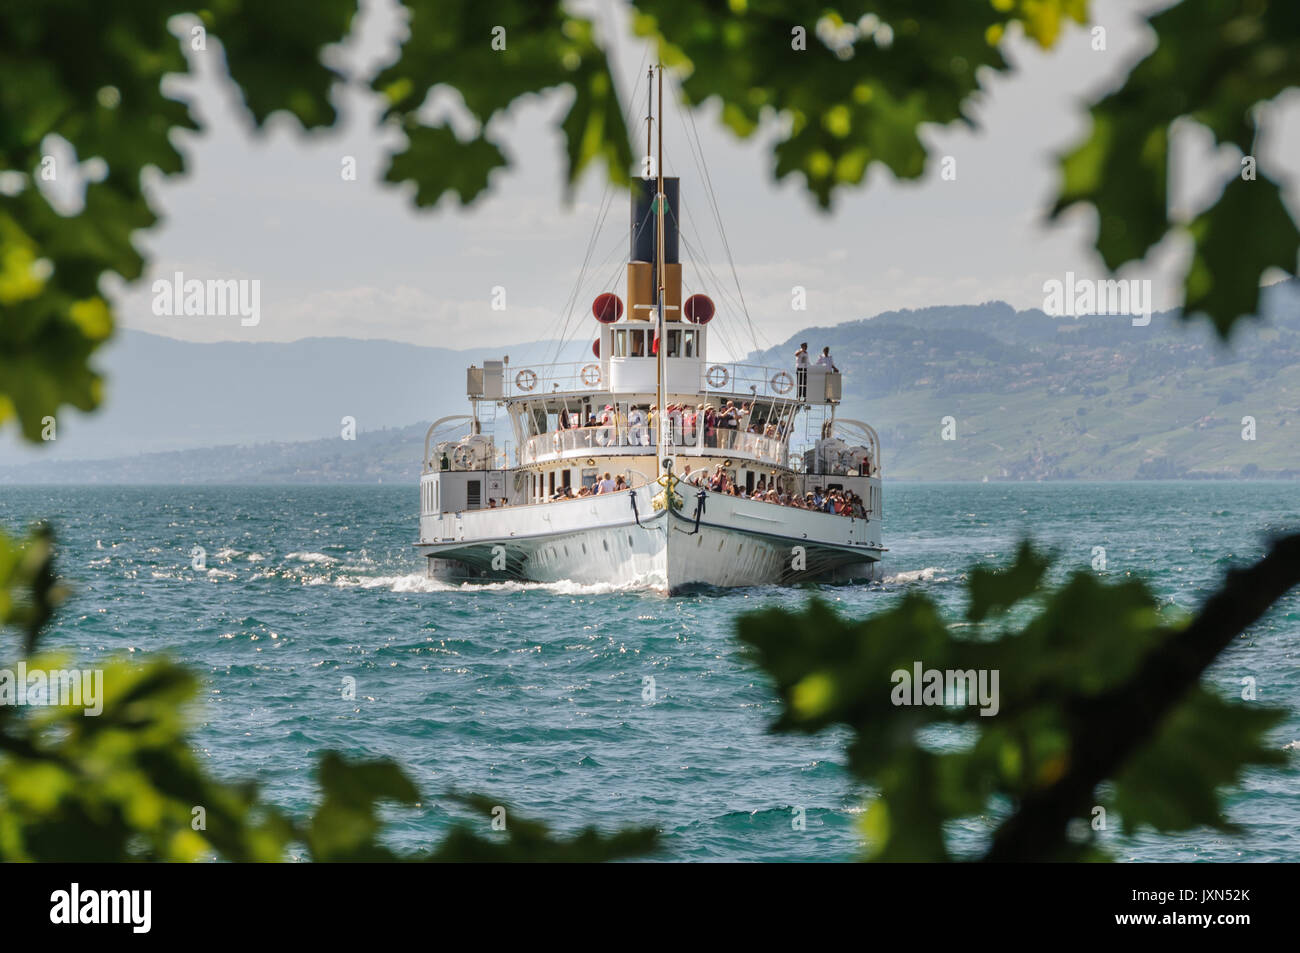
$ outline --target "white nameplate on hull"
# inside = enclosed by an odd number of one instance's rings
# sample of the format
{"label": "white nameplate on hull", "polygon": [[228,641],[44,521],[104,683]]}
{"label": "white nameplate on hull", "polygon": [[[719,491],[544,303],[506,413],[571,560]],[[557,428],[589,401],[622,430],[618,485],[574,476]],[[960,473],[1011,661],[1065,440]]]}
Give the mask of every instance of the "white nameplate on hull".
{"label": "white nameplate on hull", "polygon": [[733,515],[740,517],[774,523],[783,523],[784,521],[778,518],[762,516],[736,511]]}

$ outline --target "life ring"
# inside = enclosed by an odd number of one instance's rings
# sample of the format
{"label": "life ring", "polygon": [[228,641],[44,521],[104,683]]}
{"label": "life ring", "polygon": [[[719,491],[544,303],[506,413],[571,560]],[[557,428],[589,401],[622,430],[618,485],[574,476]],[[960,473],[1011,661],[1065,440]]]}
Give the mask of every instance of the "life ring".
{"label": "life ring", "polygon": [[600,383],[601,377],[599,366],[593,363],[583,367],[581,371],[581,379],[584,385],[591,387],[595,387]]}
{"label": "life ring", "polygon": [[720,365],[714,365],[708,369],[706,377],[708,383],[711,387],[720,388],[725,387],[729,380],[729,373],[726,368]]}
{"label": "life ring", "polygon": [[464,469],[468,469],[473,461],[473,449],[468,445],[459,445],[453,452],[452,458],[457,467]]}
{"label": "life ring", "polygon": [[529,369],[523,369],[518,372],[515,379],[516,387],[523,391],[531,391],[535,388],[537,381],[537,376],[535,372]]}
{"label": "life ring", "polygon": [[779,371],[771,378],[770,383],[773,389],[779,394],[786,394],[794,387],[794,381],[791,375],[785,371]]}

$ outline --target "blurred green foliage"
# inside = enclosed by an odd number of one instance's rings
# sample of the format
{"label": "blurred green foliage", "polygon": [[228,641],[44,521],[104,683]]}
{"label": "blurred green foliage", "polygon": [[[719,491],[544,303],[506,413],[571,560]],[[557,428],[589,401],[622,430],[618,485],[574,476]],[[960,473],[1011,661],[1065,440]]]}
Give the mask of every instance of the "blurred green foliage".
{"label": "blurred green foliage", "polygon": [[894,0],[826,4],[812,0],[751,0],[705,3],[694,0],[636,0],[635,31],[656,41],[662,63],[683,75],[682,92],[688,103],[698,105],[717,97],[727,127],[743,138],[755,133],[764,119],[779,115],[786,125],[774,148],[776,179],[798,173],[820,206],[830,208],[836,189],[861,183],[871,162],[883,162],[898,178],[917,178],[924,173],[926,150],[918,137],[921,123],[968,122],[970,100],[988,78],[981,73],[1010,69],[997,44],[1012,24],[1043,46],[1052,46],[1067,19],[1082,22],[1087,14],[1084,0],[1029,0],[988,3],[968,0],[936,0],[923,4]]}
{"label": "blurred green foliage", "polygon": [[1109,269],[1143,258],[1151,248],[1173,233],[1191,239],[1195,253],[1185,280],[1185,314],[1205,313],[1225,337],[1237,318],[1257,313],[1260,277],[1270,266],[1295,274],[1300,235],[1275,183],[1262,168],[1251,181],[1237,167],[1220,180],[1222,194],[1192,222],[1175,221],[1170,212],[1169,169],[1171,132],[1176,123],[1208,130],[1217,145],[1257,159],[1260,109],[1300,83],[1300,6],[1289,0],[1202,0],[1178,3],[1150,18],[1156,46],[1131,72],[1123,86],[1093,104],[1090,136],[1061,161],[1064,177],[1054,215],[1079,202],[1095,206],[1098,218],[1097,248]]}
{"label": "blurred green foliage", "polygon": [[[141,184],[147,168],[170,176],[185,170],[175,132],[200,128],[188,105],[164,91],[163,77],[196,69],[199,56],[218,56],[256,125],[282,111],[308,129],[333,124],[332,87],[346,78],[322,61],[322,50],[347,38],[356,10],[353,0],[132,0],[13,0],[0,6],[0,429],[13,422],[32,443],[65,406],[93,411],[102,394],[92,357],[114,328],[104,277],[135,281],[146,268],[134,234],[157,222]],[[874,161],[906,179],[925,173],[920,124],[964,121],[987,76],[1009,69],[998,46],[1009,30],[1051,47],[1069,24],[1087,21],[1086,0],[878,0],[828,5],[804,0],[634,0],[633,29],[653,42],[692,106],[717,97],[727,126],[743,137],[775,119],[774,176],[798,175],[818,205],[829,208],[838,189],[859,184]],[[101,719],[0,707],[0,858],[279,858],[296,843],[319,860],[390,857],[378,840],[380,803],[413,804],[415,790],[395,765],[323,759],[318,815],[302,826],[262,803],[254,788],[211,781],[190,754],[181,713],[195,686],[182,668],[160,660],[108,666],[109,705]],[[1298,233],[1271,180],[1235,181],[1192,223],[1168,219],[1168,130],[1176,120],[1202,124],[1227,146],[1254,148],[1255,108],[1296,84],[1300,8],[1278,0],[1188,0],[1152,18],[1158,44],[1119,90],[1094,105],[1091,137],[1066,159],[1058,211],[1081,202],[1099,211],[1098,248],[1110,268],[1139,257],[1171,231],[1183,230],[1196,244],[1187,280],[1188,309],[1207,312],[1222,332],[1256,307],[1259,275],[1270,265],[1294,272]],[[1104,663],[1093,660],[1069,611],[1127,633],[1139,647],[1164,637],[1146,591],[1076,579],[1048,603],[1040,620],[1016,637],[1042,663],[1010,697],[1018,732],[981,725],[976,751],[942,756],[861,717],[879,708],[875,680],[905,637],[956,661],[998,659],[998,642],[956,640],[922,596],[855,628],[819,608],[784,621],[808,637],[808,646],[764,641],[762,621],[745,629],[793,704],[782,727],[805,731],[841,720],[855,729],[854,769],[882,781],[884,796],[868,817],[881,856],[946,856],[939,825],[977,810],[992,794],[1024,792],[1051,775],[1071,737],[1046,700],[1023,695],[1024,686],[1085,694],[1130,672],[1137,648],[1113,643]],[[407,141],[392,157],[385,180],[413,184],[416,205],[432,206],[449,192],[470,203],[512,159],[495,139],[492,123],[522,97],[564,87],[572,98],[561,124],[570,186],[594,163],[614,182],[627,182],[633,155],[606,53],[595,25],[556,0],[406,0],[410,28],[397,61],[369,80]],[[1117,785],[1113,803],[1131,820],[1165,829],[1220,820],[1204,786],[1264,757],[1252,744],[1264,722],[1195,695],[1166,724],[1143,766],[1164,763],[1190,772],[1199,800],[1134,767]],[[23,657],[36,658],[39,635],[62,595],[51,568],[51,536],[43,530],[19,544],[0,534],[0,625],[20,634]],[[605,859],[645,850],[650,832],[556,840],[540,825],[515,822],[505,840],[482,840],[468,829],[455,831],[430,858]],[[972,588],[973,623],[1026,597],[1035,559],[1025,554],[1009,579],[986,577]],[[432,91],[455,92],[476,125],[467,138],[421,115]],[[1209,717],[1227,751],[1212,765],[1184,756]],[[75,208],[55,207],[42,184],[51,173],[84,186]],[[46,156],[56,138],[72,148],[76,168],[52,168]],[[190,812],[199,804],[209,811],[207,832],[194,831]],[[882,638],[873,649],[859,627]]]}
{"label": "blurred green foliage", "polygon": [[[1234,830],[1224,816],[1220,792],[1250,766],[1282,764],[1286,755],[1263,736],[1285,716],[1285,710],[1223,698],[1191,677],[1168,709],[1157,707],[1153,731],[1120,717],[1119,697],[1141,697],[1155,686],[1144,665],[1185,635],[1186,620],[1167,616],[1143,582],[1079,571],[1054,590],[1043,588],[1048,559],[1025,543],[1010,566],[997,570],[978,567],[969,572],[966,618],[948,622],[928,594],[909,593],[894,607],[862,621],[847,620],[816,599],[804,611],[768,610],[740,618],[738,634],[773,678],[783,706],[775,731],[813,733],[838,724],[850,729],[849,771],[875,790],[861,821],[869,859],[885,861],[944,861],[956,859],[950,845],[952,825],[962,822],[994,838],[1012,809],[1054,787],[1095,742],[1137,735],[1116,769],[1085,783],[1052,835],[1034,842],[1032,860],[1109,860],[1093,818],[1108,816],[1108,831],[1119,821],[1125,834],[1146,827],[1165,833],[1204,827]],[[979,693],[945,696],[945,704],[908,704],[909,694],[895,695],[905,672],[910,686],[917,664],[924,670],[997,673],[996,704],[982,708]]]}

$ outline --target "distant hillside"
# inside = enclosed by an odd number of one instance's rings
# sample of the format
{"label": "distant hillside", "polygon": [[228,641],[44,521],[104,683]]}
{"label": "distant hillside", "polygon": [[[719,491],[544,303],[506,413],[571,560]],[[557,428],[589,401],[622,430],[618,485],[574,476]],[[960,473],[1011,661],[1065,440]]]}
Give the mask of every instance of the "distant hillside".
{"label": "distant hillside", "polygon": [[[1038,311],[1018,312],[1002,302],[885,313],[869,319],[800,331],[783,344],[749,359],[786,367],[801,339],[817,350],[828,344],[846,379],[842,415],[871,421],[881,434],[886,477],[911,480],[989,480],[1300,477],[1300,284],[1289,282],[1266,289],[1264,320],[1241,330],[1227,349],[1201,323],[1185,327],[1173,314],[1156,315],[1144,329],[1121,317],[1051,318]],[[284,344],[190,344],[127,331],[109,355],[110,393],[104,414],[62,423],[54,454],[17,456],[0,443],[0,482],[370,482],[415,481],[426,424],[411,423],[464,409],[464,367],[503,351],[424,348],[388,342],[317,339]],[[550,353],[551,344],[533,343],[504,349],[516,365]],[[339,419],[356,417],[359,439],[339,440]],[[1242,440],[1242,418],[1255,418],[1257,440]],[[940,439],[944,417],[955,418],[956,440]],[[71,458],[110,458],[70,463]]]}
{"label": "distant hillside", "polygon": [[[1265,290],[1265,320],[1243,327],[1225,348],[1203,322],[1186,325],[1173,313],[1156,314],[1148,327],[1135,327],[1124,317],[1052,318],[1039,311],[1017,312],[1004,303],[891,312],[866,320],[802,331],[754,360],[786,364],[801,340],[817,350],[828,344],[839,367],[846,372],[843,415],[872,421],[881,435],[886,474],[897,479],[1099,479],[1300,476],[1300,283],[1292,281]],[[942,418],[955,418],[956,440],[941,440]],[[1242,440],[1242,418],[1255,418],[1256,440]]]}
{"label": "distant hillside", "polygon": [[354,417],[360,430],[399,427],[463,408],[466,366],[508,354],[513,361],[550,360],[552,341],[465,350],[425,347],[388,341],[314,338],[288,343],[192,343],[126,330],[111,342],[96,364],[106,375],[106,397],[101,410],[89,416],[71,412],[59,419],[57,441],[37,448],[22,446],[9,434],[0,439],[0,470],[17,463],[103,458],[203,447],[338,437],[342,417]]}
{"label": "distant hillside", "polygon": [[416,486],[427,422],[400,428],[358,432],[356,440],[343,440],[338,436],[312,441],[263,443],[136,455],[108,460],[36,463],[0,471],[0,482],[29,483],[104,484],[126,483],[197,484],[403,483]]}

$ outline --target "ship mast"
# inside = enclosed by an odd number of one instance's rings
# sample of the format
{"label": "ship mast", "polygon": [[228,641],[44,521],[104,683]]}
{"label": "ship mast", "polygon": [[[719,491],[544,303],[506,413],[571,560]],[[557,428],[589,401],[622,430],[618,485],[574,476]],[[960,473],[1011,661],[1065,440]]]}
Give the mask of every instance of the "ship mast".
{"label": "ship mast", "polygon": [[668,437],[671,432],[665,409],[666,372],[665,297],[666,293],[665,272],[665,212],[666,200],[663,175],[663,67],[660,63],[658,81],[658,157],[656,162],[657,186],[656,260],[657,298],[657,385],[656,412],[658,424],[657,447],[671,470],[671,459],[668,455]]}

